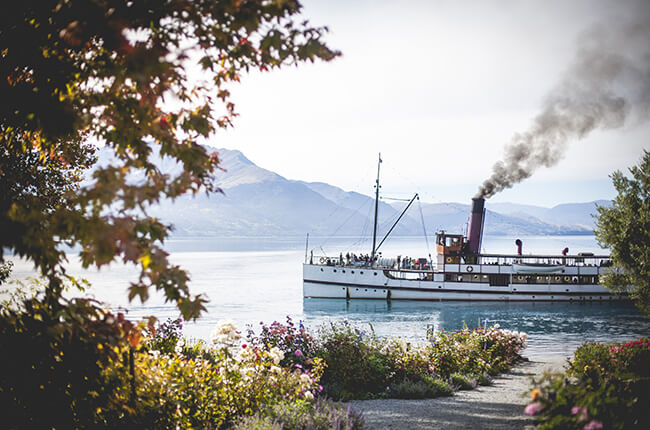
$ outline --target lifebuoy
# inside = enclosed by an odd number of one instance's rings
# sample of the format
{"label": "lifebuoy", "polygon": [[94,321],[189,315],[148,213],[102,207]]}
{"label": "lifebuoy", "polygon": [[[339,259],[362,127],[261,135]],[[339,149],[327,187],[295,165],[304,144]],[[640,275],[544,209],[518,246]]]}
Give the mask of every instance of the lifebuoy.
{"label": "lifebuoy", "polygon": [[320,263],[325,263],[326,260],[325,257],[320,257]]}
{"label": "lifebuoy", "polygon": [[471,266],[467,266],[466,271],[469,273],[473,272],[473,267]]}
{"label": "lifebuoy", "polygon": [[447,257],[446,259],[446,263],[452,263],[453,260],[452,257]]}

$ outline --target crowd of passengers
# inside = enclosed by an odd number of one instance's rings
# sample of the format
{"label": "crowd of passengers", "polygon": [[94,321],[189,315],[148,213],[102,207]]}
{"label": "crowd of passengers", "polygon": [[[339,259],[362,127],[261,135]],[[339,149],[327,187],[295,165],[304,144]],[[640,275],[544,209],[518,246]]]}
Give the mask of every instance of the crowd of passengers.
{"label": "crowd of passengers", "polygon": [[[412,258],[407,256],[403,258],[399,256],[395,259],[383,259],[380,252],[372,260],[376,266],[386,267],[393,269],[428,270],[431,267],[426,258]],[[341,252],[338,258],[326,257],[321,257],[320,263],[330,266],[346,266],[371,267],[371,256],[366,254],[345,253],[345,257]],[[313,264],[313,255],[310,259],[310,264]]]}

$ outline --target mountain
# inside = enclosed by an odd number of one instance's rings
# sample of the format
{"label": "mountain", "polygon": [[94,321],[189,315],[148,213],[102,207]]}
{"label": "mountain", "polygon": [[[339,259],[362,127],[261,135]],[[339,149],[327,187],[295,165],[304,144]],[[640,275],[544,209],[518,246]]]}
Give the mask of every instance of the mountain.
{"label": "mountain", "polygon": [[571,203],[561,204],[550,208],[528,205],[521,205],[510,203],[499,203],[489,204],[490,209],[501,214],[526,219],[532,216],[548,223],[559,225],[574,225],[582,227],[592,230],[595,226],[594,214],[597,214],[597,206],[611,207],[611,201],[605,200],[598,200],[596,201],[581,203]]}
{"label": "mountain", "polygon": [[[237,150],[216,149],[219,154],[223,170],[216,173],[216,180],[224,193],[212,195],[182,196],[174,201],[166,200],[150,209],[150,214],[174,226],[174,236],[302,236],[308,233],[321,236],[371,236],[373,226],[374,198],[355,192],[349,192],[325,183],[290,180],[256,165]],[[496,235],[523,235],[590,234],[593,223],[588,215],[596,203],[560,205],[550,209],[541,207],[499,203],[493,205],[488,202],[486,208],[485,233]],[[394,230],[393,235],[422,235],[422,218],[429,236],[437,231],[465,232],[470,209],[469,205],[454,203],[420,203],[416,201]],[[400,215],[405,204],[392,206],[379,201],[378,236],[383,236]],[[165,173],[175,175],[181,170],[180,164],[155,156],[157,166]],[[100,148],[98,165],[104,166],[115,160],[109,148]],[[135,183],[141,179],[139,175],[128,178]]]}

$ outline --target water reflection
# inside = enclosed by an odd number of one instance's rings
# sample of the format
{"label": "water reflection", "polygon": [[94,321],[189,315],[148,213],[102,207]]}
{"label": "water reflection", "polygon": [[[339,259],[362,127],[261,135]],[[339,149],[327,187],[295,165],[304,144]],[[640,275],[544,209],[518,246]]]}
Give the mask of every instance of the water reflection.
{"label": "water reflection", "polygon": [[328,318],[337,319],[346,318],[360,325],[371,325],[379,336],[399,336],[420,340],[424,338],[427,326],[448,331],[458,330],[464,326],[475,327],[486,319],[491,323],[499,323],[502,328],[525,331],[529,336],[527,356],[550,355],[568,355],[585,340],[606,341],[625,340],[650,334],[650,323],[631,303],[561,303],[451,302],[387,301],[369,300],[304,299],[303,306],[305,319],[312,326]]}

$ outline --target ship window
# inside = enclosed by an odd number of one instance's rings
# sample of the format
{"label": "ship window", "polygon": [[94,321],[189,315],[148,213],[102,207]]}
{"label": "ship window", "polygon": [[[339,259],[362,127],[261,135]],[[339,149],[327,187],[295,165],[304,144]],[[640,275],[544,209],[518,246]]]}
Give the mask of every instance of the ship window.
{"label": "ship window", "polygon": [[362,271],[360,271],[361,276],[364,272]]}
{"label": "ship window", "polygon": [[508,286],[509,280],[509,276],[506,274],[493,274],[489,275],[489,277],[486,275],[483,276],[489,278],[489,285],[492,286]]}
{"label": "ship window", "polygon": [[354,274],[354,270],[352,270],[351,273]]}
{"label": "ship window", "polygon": [[377,272],[374,272],[373,275],[376,276],[377,276]]}
{"label": "ship window", "polygon": [[337,272],[337,270],[335,269],[333,269],[333,272]]}
{"label": "ship window", "polygon": [[477,275],[473,275],[473,279],[477,279],[480,277]]}
{"label": "ship window", "polygon": [[323,270],[323,268],[320,268],[321,273]]}
{"label": "ship window", "polygon": [[345,270],[343,268],[342,273],[345,273]]}

